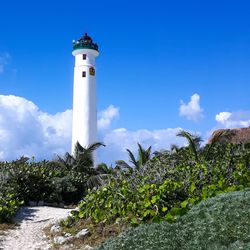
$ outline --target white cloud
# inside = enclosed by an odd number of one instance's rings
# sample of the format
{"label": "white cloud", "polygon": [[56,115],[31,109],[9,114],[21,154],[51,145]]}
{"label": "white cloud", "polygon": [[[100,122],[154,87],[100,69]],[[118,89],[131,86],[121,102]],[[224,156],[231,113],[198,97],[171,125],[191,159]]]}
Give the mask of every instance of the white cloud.
{"label": "white cloud", "polygon": [[0,55],[0,74],[4,72],[4,69],[10,58],[10,54],[6,52]]}
{"label": "white cloud", "polygon": [[[45,159],[50,159],[57,154],[61,155],[70,150],[71,142],[71,131],[72,111],[68,110],[53,115],[42,111],[32,102],[24,98],[11,95],[8,96],[0,95],[0,160],[12,160],[24,155],[31,157],[35,156],[36,160]],[[99,150],[98,155],[99,161],[103,161],[109,163],[119,159],[127,159],[126,147],[130,149],[135,153],[137,149],[137,142],[141,143],[144,147],[153,146],[153,150],[167,149],[173,143],[180,145],[184,144],[185,140],[175,136],[182,128],[172,128],[153,130],[152,131],[144,129],[133,131],[122,128],[111,130],[110,127],[112,120],[119,116],[119,109],[111,105],[105,110],[101,111],[98,115],[99,132],[100,140],[106,144],[106,147]]]}
{"label": "white cloud", "polygon": [[222,124],[223,124],[229,119],[232,114],[229,112],[219,112],[221,113],[217,114],[215,118],[217,122],[221,123]]}
{"label": "white cloud", "polygon": [[247,127],[249,127],[250,125],[250,111],[239,111],[237,112],[221,112],[216,115],[215,118],[219,125],[224,127],[227,128]]}
{"label": "white cloud", "polygon": [[99,130],[103,130],[108,129],[111,123],[115,118],[119,117],[119,108],[115,107],[112,105],[111,104],[108,108],[98,113],[98,128]]}
{"label": "white cloud", "polygon": [[56,154],[62,154],[70,149],[71,131],[71,121],[72,114],[71,110],[67,110],[64,112],[51,115],[41,111],[35,104],[29,101],[24,98],[11,95],[9,96],[0,95],[0,158],[6,160],[12,160],[24,155],[31,157],[34,156],[38,159],[49,158],[53,157]]}
{"label": "white cloud", "polygon": [[179,111],[180,116],[184,116],[185,117],[189,120],[197,121],[203,117],[203,110],[200,106],[200,96],[197,94],[195,94],[191,96],[190,102],[187,103],[187,104],[182,101],[180,106]]}
{"label": "white cloud", "polygon": [[115,129],[106,133],[103,140],[106,145],[106,148],[101,149],[99,153],[99,160],[108,162],[109,163],[117,161],[115,160],[123,159],[127,160],[127,154],[126,149],[128,148],[136,153],[137,147],[137,143],[141,143],[143,147],[147,147],[152,146],[153,151],[165,149],[168,149],[172,144],[183,145],[185,144],[185,140],[176,136],[176,135],[182,128],[173,128],[154,130],[152,131],[144,129],[133,131],[128,130],[124,128],[118,128],[120,129]]}
{"label": "white cloud", "polygon": [[[0,95],[0,160],[12,160],[24,155],[31,157],[33,156],[37,159],[50,159],[57,154],[62,155],[66,152],[70,151],[71,142],[72,120],[72,110],[67,110],[53,115],[42,111],[32,102],[24,98],[12,95],[7,96],[3,95]],[[119,116],[119,109],[111,105],[109,107],[98,114],[98,126],[100,130],[108,129],[113,119]]]}

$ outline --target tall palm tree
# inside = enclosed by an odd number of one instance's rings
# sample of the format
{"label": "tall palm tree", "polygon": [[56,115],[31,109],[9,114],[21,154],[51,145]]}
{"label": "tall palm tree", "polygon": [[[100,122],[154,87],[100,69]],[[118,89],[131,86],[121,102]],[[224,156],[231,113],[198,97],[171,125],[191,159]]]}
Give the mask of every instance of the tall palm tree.
{"label": "tall palm tree", "polygon": [[145,149],[138,143],[138,151],[137,160],[136,158],[132,152],[128,149],[126,149],[128,153],[129,157],[129,162],[132,163],[132,166],[131,166],[127,163],[125,161],[121,160],[116,161],[117,168],[127,169],[131,170],[134,169],[138,169],[142,166],[146,164],[146,162],[150,160],[151,158],[151,151],[152,147],[150,146],[149,148]]}

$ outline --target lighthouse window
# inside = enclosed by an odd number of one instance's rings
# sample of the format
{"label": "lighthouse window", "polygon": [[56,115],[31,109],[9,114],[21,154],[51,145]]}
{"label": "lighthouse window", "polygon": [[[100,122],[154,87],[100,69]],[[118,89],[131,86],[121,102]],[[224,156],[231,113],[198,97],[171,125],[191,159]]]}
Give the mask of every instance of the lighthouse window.
{"label": "lighthouse window", "polygon": [[86,72],[84,70],[82,73],[82,77],[86,77]]}
{"label": "lighthouse window", "polygon": [[90,68],[89,69],[89,74],[93,76],[95,76],[95,69],[96,68],[92,67]]}
{"label": "lighthouse window", "polygon": [[86,60],[87,56],[86,54],[83,54],[83,60]]}

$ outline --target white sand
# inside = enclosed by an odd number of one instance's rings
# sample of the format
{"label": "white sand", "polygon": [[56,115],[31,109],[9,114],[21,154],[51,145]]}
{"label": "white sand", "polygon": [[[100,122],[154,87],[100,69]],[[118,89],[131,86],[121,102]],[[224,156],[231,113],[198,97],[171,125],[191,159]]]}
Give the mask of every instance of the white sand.
{"label": "white sand", "polygon": [[50,224],[53,224],[62,219],[67,217],[71,210],[72,209],[66,209],[50,207],[43,206],[41,207],[25,207],[21,208],[14,220],[19,226],[11,230],[6,231],[4,235],[0,237],[0,249],[9,250],[25,250],[40,249],[44,250],[46,249],[50,249],[51,244],[46,237],[43,231],[44,228]]}

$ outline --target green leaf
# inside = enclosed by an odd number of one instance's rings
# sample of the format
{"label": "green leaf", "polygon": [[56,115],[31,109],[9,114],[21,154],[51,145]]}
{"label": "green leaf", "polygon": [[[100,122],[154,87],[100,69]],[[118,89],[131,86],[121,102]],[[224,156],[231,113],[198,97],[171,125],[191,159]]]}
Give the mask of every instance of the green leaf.
{"label": "green leaf", "polygon": [[181,207],[184,208],[186,208],[188,204],[188,203],[187,199],[185,202],[184,200],[181,204]]}
{"label": "green leaf", "polygon": [[169,209],[167,207],[163,207],[162,210],[162,212],[165,212]]}
{"label": "green leaf", "polygon": [[196,188],[195,183],[192,183],[190,187],[190,192],[193,193],[194,192]]}
{"label": "green leaf", "polygon": [[151,200],[151,201],[154,205],[160,198],[160,196],[156,195],[158,196],[153,196]]}
{"label": "green leaf", "polygon": [[134,217],[134,218],[131,219],[131,224],[134,225],[138,225],[139,224],[137,220],[138,219]]}

